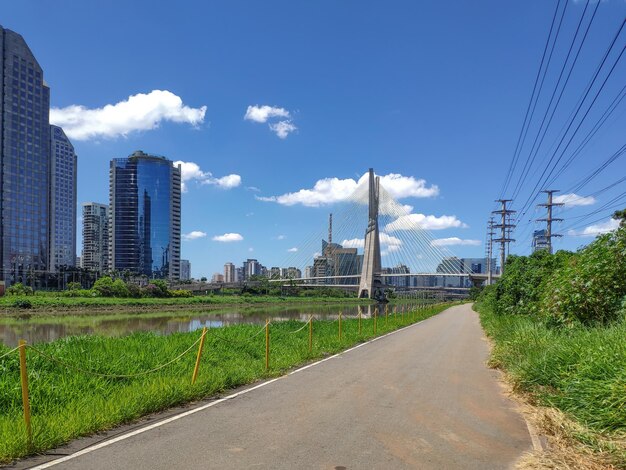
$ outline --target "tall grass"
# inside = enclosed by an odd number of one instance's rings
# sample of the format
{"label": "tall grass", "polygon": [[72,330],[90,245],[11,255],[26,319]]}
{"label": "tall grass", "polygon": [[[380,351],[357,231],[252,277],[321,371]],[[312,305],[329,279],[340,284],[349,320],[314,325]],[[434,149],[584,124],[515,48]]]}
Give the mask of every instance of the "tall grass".
{"label": "tall grass", "polygon": [[497,315],[484,306],[479,306],[481,321],[487,333],[494,341],[491,364],[506,370],[516,388],[533,395],[541,404],[558,408],[591,429],[599,432],[626,433],[626,322],[615,323],[607,326],[563,328],[548,327],[545,322],[534,317],[522,315]]}
{"label": "tall grass", "polygon": [[[187,349],[198,339],[199,332],[173,334],[169,336],[141,333],[119,338],[88,336],[73,337],[37,346],[39,350],[63,363],[53,362],[31,349],[27,349],[33,432],[33,447],[28,449],[22,414],[18,358],[16,352],[0,360],[0,462],[47,450],[76,438],[134,420],[144,415],[196,399],[208,397],[228,389],[263,378],[280,375],[295,365],[336,352],[373,337],[373,319],[362,319],[362,335],[358,331],[358,319],[344,319],[342,323],[342,341],[338,337],[338,321],[314,321],[313,347],[310,353],[308,347],[308,327],[294,334],[304,323],[291,321],[271,325],[270,370],[265,370],[265,339],[258,325],[238,325],[212,330],[207,334],[199,376],[194,386],[189,383],[195,360],[194,350],[170,366],[152,374],[131,378],[100,377],[86,372],[79,372],[73,368],[105,374],[132,374],[151,369],[166,362]],[[437,305],[402,316],[377,317],[377,335],[429,317],[443,310],[447,306]],[[0,345],[0,356],[9,350]]]}

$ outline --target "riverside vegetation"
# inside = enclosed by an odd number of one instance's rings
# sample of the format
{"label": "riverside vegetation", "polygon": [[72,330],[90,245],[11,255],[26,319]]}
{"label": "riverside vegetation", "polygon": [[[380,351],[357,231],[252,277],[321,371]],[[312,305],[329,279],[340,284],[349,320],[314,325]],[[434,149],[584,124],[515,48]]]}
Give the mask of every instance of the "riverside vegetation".
{"label": "riverside vegetation", "polygon": [[[228,389],[264,378],[278,376],[298,364],[335,353],[373,337],[374,319],[362,319],[362,334],[358,329],[358,318],[342,320],[342,339],[338,337],[338,321],[314,321],[312,351],[308,347],[308,327],[301,322],[289,321],[270,325],[271,348],[270,370],[264,370],[265,339],[258,325],[238,325],[209,330],[206,337],[198,381],[192,386],[190,380],[195,360],[196,343],[201,332],[172,334],[168,336],[140,333],[118,338],[91,336],[72,337],[35,346],[45,357],[32,348],[27,349],[33,436],[33,444],[29,450],[22,418],[19,366],[17,351],[0,359],[0,463],[58,446],[80,436],[100,431],[135,420],[144,415],[187,402],[212,396]],[[439,304],[412,311],[404,315],[381,315],[376,319],[378,335],[429,317],[445,309],[447,305]],[[191,347],[190,351],[178,360],[154,373],[130,377],[107,377],[102,375],[131,375],[150,370],[176,357]],[[9,349],[0,345],[0,357]]]}
{"label": "riverside vegetation", "polygon": [[221,289],[218,294],[207,290],[207,295],[193,295],[191,291],[183,289],[169,289],[164,280],[151,280],[146,286],[142,287],[119,278],[114,280],[106,275],[96,281],[92,289],[82,289],[79,283],[70,283],[67,290],[59,291],[34,291],[29,287],[18,283],[7,289],[7,295],[0,298],[0,311],[7,313],[23,312],[31,310],[70,309],[68,310],[103,308],[131,309],[135,307],[148,308],[158,308],[162,306],[181,307],[187,306],[208,307],[215,305],[233,305],[269,303],[338,302],[370,302],[366,300],[356,298],[355,293],[330,288],[313,290],[308,290],[295,286],[288,289],[288,296],[282,295],[281,288],[272,286],[266,279],[251,286],[246,286],[238,290]]}
{"label": "riverside vegetation", "polygon": [[506,371],[515,389],[539,405],[557,408],[576,423],[576,431],[569,437],[593,452],[600,462],[626,468],[626,226],[600,237],[576,253],[560,252],[552,255],[545,252],[537,252],[530,256],[509,256],[502,279],[497,284],[486,288],[479,294],[476,305],[484,328],[494,343],[490,364]]}

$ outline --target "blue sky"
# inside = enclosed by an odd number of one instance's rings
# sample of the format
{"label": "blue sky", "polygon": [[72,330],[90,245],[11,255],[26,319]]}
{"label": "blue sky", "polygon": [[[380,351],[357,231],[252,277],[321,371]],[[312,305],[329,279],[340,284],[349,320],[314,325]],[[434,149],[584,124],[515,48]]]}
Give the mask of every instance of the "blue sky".
{"label": "blue sky", "polygon": [[[192,274],[198,277],[222,270],[223,264],[255,257],[268,266],[287,264],[294,248],[306,250],[325,233],[328,213],[338,211],[347,190],[372,166],[379,175],[396,174],[388,189],[427,227],[437,227],[429,234],[458,256],[483,257],[485,226],[513,157],[556,6],[556,1],[339,2],[247,1],[213,2],[53,2],[28,1],[2,2],[1,25],[22,34],[42,66],[51,91],[52,116],[67,129],[79,156],[78,201],[108,202],[108,161],[139,149],[187,163],[182,225],[184,234],[197,233],[197,238],[183,241],[183,257],[192,260]],[[605,0],[599,6],[542,147],[512,207],[522,209],[572,111],[626,15],[626,1]],[[555,189],[570,189],[625,144],[626,99],[622,99],[594,136],[552,184]],[[585,6],[584,28],[597,4],[593,2],[560,1],[563,21],[520,161],[525,162]],[[584,218],[625,191],[626,183],[622,182],[590,199],[570,199],[563,211],[565,234],[556,246],[571,250],[594,239],[584,235],[611,226],[612,206]],[[563,156],[565,162],[626,84],[626,56],[617,60],[626,40],[626,31],[622,31],[585,104],[589,102],[614,60],[616,66]],[[620,157],[575,194],[584,198],[626,176],[626,157]],[[540,214],[531,209],[521,216],[512,252],[527,253],[531,245],[526,235]],[[357,233],[365,230],[366,221],[352,224]],[[512,177],[514,187],[522,170],[521,163]],[[336,177],[309,193],[318,181]]]}

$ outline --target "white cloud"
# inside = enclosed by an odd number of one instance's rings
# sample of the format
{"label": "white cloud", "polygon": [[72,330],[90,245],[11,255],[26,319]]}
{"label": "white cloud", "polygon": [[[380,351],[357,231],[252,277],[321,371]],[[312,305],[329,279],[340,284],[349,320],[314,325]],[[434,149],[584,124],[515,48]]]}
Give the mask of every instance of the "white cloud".
{"label": "white cloud", "polygon": [[574,193],[565,194],[554,197],[553,202],[556,203],[561,203],[567,206],[587,206],[592,205],[596,203],[596,199],[592,196],[584,197],[578,195]]}
{"label": "white cloud", "polygon": [[439,217],[433,215],[415,214],[408,214],[400,217],[385,226],[384,230],[389,231],[412,230],[438,230],[450,228],[467,228],[468,226],[453,215],[451,216],[444,215]]}
{"label": "white cloud", "polygon": [[224,242],[235,242],[244,240],[243,236],[237,233],[226,233],[222,235],[217,235],[213,237],[212,238],[213,241]]}
{"label": "white cloud", "polygon": [[277,123],[269,124],[269,127],[279,138],[284,139],[293,131],[297,130],[297,128],[292,122],[287,120],[288,121],[280,121]]}
{"label": "white cloud", "polygon": [[[380,183],[390,194],[395,199],[401,199],[409,197],[421,198],[438,196],[440,190],[436,184],[427,188],[425,179],[417,179],[412,176],[404,176],[400,174],[391,173],[387,175],[380,176]],[[368,173],[365,173],[358,181],[359,184],[366,184],[368,181]]]}
{"label": "white cloud", "polygon": [[190,232],[182,235],[182,239],[186,241],[188,241],[206,237],[208,235],[204,232],[200,231],[192,231]]}
{"label": "white cloud", "polygon": [[612,218],[607,221],[597,224],[591,225],[579,231],[573,230],[568,231],[568,235],[575,236],[587,237],[591,237],[610,232],[617,229],[620,225],[620,221]]}
{"label": "white cloud", "polygon": [[278,122],[269,122],[268,125],[271,131],[275,133],[280,139],[286,139],[290,133],[298,129],[292,122],[290,112],[284,108],[265,105],[261,106],[256,105],[248,107],[243,119],[259,123],[265,123],[274,118],[286,118],[276,121]]}
{"label": "white cloud", "polygon": [[278,240],[283,240],[287,237],[286,236],[282,234],[280,235],[279,235],[275,238]]}
{"label": "white cloud", "polygon": [[257,187],[253,186],[250,186],[246,187],[246,190],[254,192],[258,192],[262,191]]}
{"label": "white cloud", "polygon": [[182,192],[187,192],[187,182],[195,180],[203,184],[213,185],[223,189],[230,189],[237,187],[241,184],[241,176],[236,174],[232,174],[217,178],[213,176],[211,172],[204,172],[197,163],[193,162],[175,161],[174,165],[181,165],[181,177],[182,181],[181,188]]}
{"label": "white cloud", "polygon": [[294,247],[287,250],[289,252],[295,253],[293,252],[298,252],[298,248],[296,247]]}
{"label": "white cloud", "polygon": [[113,138],[127,135],[132,132],[156,129],[162,121],[168,121],[190,124],[194,126],[201,124],[204,120],[207,107],[193,108],[184,105],[180,97],[167,90],[154,90],[147,94],[138,94],[129,96],[127,100],[97,108],[90,109],[81,105],[73,105],[62,108],[50,108],[50,122],[63,128],[68,137],[75,140],[87,140],[93,138]]}
{"label": "white cloud", "polygon": [[246,113],[243,120],[249,120],[260,123],[264,123],[268,121],[268,119],[275,117],[290,118],[290,114],[287,110],[283,108],[270,106],[266,105],[260,106],[257,105],[253,106],[248,106]]}
{"label": "white cloud", "polygon": [[[299,204],[310,207],[318,207],[348,200],[352,198],[367,203],[367,181],[368,174],[366,173],[357,181],[351,178],[341,179],[334,177],[318,180],[312,189],[302,189],[298,191],[277,196],[257,197],[257,199],[289,206]],[[435,184],[428,187],[425,180],[393,173],[381,177],[381,186],[394,198],[419,197],[432,197],[439,194],[439,189]],[[408,205],[402,205],[388,199],[382,201],[380,209],[381,214],[390,213],[409,213],[413,208]]]}
{"label": "white cloud", "polygon": [[342,241],[341,244],[344,248],[359,248],[363,249],[364,247],[364,239],[360,238],[354,238],[356,239],[352,239],[348,240],[348,239]]}
{"label": "white cloud", "polygon": [[481,240],[462,239],[455,237],[451,237],[449,238],[435,239],[431,241],[431,245],[436,247],[441,246],[477,246],[481,245]]}
{"label": "white cloud", "polygon": [[[397,251],[402,245],[402,240],[396,237],[390,235],[384,232],[379,232],[379,239],[382,246],[386,246],[388,251]],[[348,239],[342,241],[341,244],[344,248],[364,248],[365,242],[363,238],[356,238],[348,240]]]}

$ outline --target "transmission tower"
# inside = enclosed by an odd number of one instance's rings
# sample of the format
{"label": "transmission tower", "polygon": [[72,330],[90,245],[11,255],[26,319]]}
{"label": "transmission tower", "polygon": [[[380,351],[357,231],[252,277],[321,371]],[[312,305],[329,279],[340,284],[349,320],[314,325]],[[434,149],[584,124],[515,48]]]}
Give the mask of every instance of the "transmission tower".
{"label": "transmission tower", "polygon": [[556,218],[552,217],[552,208],[554,207],[563,206],[563,203],[553,203],[553,194],[560,191],[558,190],[544,190],[540,192],[547,194],[547,202],[543,204],[538,204],[538,207],[546,207],[547,211],[547,216],[536,220],[540,222],[545,220],[546,224],[546,231],[545,235],[547,243],[547,249],[549,253],[552,253],[552,237],[561,237],[561,234],[552,233],[552,222],[563,221],[563,218]]}
{"label": "transmission tower", "polygon": [[492,285],[492,272],[494,267],[492,266],[493,250],[493,237],[495,234],[494,226],[495,228],[495,222],[493,217],[491,216],[487,226],[486,247],[485,245],[486,251],[487,276],[487,285]]}
{"label": "transmission tower", "polygon": [[507,202],[511,202],[513,200],[503,199],[496,200],[501,204],[501,209],[496,211],[492,211],[493,214],[500,214],[501,218],[501,223],[493,226],[493,228],[497,228],[501,229],[501,234],[500,238],[492,240],[500,244],[500,255],[501,275],[504,271],[504,267],[508,250],[509,243],[516,240],[510,238],[511,230],[516,226],[510,222],[510,216],[517,212],[513,210],[507,209]]}

